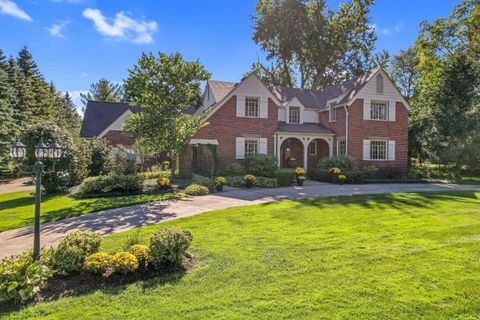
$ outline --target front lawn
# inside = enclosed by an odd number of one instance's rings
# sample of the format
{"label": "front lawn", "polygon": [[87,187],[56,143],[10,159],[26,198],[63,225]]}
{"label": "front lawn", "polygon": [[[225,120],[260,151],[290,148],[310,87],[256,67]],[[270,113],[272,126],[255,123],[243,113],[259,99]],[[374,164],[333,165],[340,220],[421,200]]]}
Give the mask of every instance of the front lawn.
{"label": "front lawn", "polygon": [[[41,206],[41,222],[46,222],[55,221],[84,214],[91,213],[107,209],[115,208],[138,204],[155,201],[166,200],[184,196],[180,194],[149,194],[138,195],[82,199],[74,199],[67,196],[56,196],[43,199]],[[32,225],[34,221],[34,207],[35,199],[31,196],[29,191],[25,192],[20,192],[0,194],[0,232],[21,227]]]}
{"label": "front lawn", "polygon": [[[143,240],[147,244],[149,234],[160,227],[178,226],[192,230],[194,237],[191,251],[200,259],[194,270],[182,276],[159,277],[134,283],[92,291],[87,288],[79,295],[13,309],[3,308],[3,315],[12,319],[41,318],[58,319],[332,319],[474,319],[480,314],[480,193],[468,192],[445,193],[401,193],[382,195],[325,198],[275,203],[219,210],[140,229]],[[107,237],[102,248],[111,252],[121,249],[124,239],[139,229]]]}

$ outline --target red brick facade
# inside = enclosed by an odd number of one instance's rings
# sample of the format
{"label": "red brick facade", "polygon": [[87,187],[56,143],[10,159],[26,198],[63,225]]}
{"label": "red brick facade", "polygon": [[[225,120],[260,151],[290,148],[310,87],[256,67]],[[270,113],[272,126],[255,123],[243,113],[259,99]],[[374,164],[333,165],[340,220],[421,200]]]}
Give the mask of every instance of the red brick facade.
{"label": "red brick facade", "polygon": [[107,132],[104,137],[108,142],[111,146],[116,147],[120,145],[126,147],[131,146],[135,143],[135,138],[132,137],[131,133],[124,131],[112,131],[114,130]]}
{"label": "red brick facade", "polygon": [[[273,137],[278,127],[278,107],[272,99],[268,98],[268,118],[260,118],[236,117],[236,96],[232,96],[229,100],[224,103],[208,120],[209,125],[201,128],[194,138],[197,139],[214,139],[218,140],[217,153],[217,159],[216,168],[224,168],[236,160],[236,154],[235,150],[236,146],[236,137],[247,137],[268,138],[267,147],[268,154],[274,154],[274,142]],[[190,147],[186,154],[181,157],[180,162],[181,170],[191,170],[192,151]]]}

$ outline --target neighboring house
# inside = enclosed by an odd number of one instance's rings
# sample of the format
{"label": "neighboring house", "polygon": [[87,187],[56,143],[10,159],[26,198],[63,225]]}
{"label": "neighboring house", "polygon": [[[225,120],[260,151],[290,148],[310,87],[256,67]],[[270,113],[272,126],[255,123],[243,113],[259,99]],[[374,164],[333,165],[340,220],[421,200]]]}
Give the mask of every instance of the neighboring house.
{"label": "neighboring house", "polygon": [[[236,83],[208,80],[205,90],[202,105],[194,114],[205,113],[207,124],[191,139],[189,149],[180,159],[181,170],[208,171],[212,166],[223,168],[235,161],[240,161],[250,154],[270,154],[277,157],[278,165],[283,167],[292,162],[304,167],[315,166],[322,157],[346,154],[354,156],[364,164],[373,164],[385,173],[405,176],[407,171],[408,149],[408,104],[383,69],[374,69],[366,74],[323,90],[310,90],[264,85],[253,73]],[[121,129],[127,115],[141,110],[122,104],[109,104],[89,102],[86,109],[81,135],[85,137],[104,137],[113,145],[131,143],[130,137]],[[211,145],[216,146],[216,157],[212,156]]]}

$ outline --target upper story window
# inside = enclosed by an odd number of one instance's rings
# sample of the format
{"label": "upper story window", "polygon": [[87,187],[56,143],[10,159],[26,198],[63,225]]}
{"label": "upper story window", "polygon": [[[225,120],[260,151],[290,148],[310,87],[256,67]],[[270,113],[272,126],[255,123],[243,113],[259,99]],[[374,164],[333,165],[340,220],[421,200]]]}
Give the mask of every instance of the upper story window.
{"label": "upper story window", "polygon": [[330,110],[330,122],[335,122],[337,119],[337,108],[335,108],[331,107]]}
{"label": "upper story window", "polygon": [[382,75],[380,73],[376,78],[376,93],[379,94],[383,94],[384,92],[384,80]]}
{"label": "upper story window", "polygon": [[386,101],[372,100],[371,102],[370,119],[375,120],[388,120],[388,101]]}
{"label": "upper story window", "polygon": [[254,155],[258,153],[258,140],[256,139],[245,139],[245,156]]}
{"label": "upper story window", "polygon": [[245,116],[248,117],[259,117],[259,100],[261,100],[257,97],[246,97],[245,100]]}
{"label": "upper story window", "polygon": [[291,106],[290,108],[289,106],[289,123],[300,123],[300,107],[295,107]]}
{"label": "upper story window", "polygon": [[374,140],[370,141],[370,160],[387,160],[387,141],[372,141]]}

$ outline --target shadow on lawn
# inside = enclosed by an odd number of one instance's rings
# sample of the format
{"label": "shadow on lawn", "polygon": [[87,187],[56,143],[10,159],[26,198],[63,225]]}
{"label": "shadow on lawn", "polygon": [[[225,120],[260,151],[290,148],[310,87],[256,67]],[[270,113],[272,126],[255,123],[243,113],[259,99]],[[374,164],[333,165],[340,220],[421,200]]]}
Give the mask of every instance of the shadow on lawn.
{"label": "shadow on lawn", "polygon": [[184,259],[181,267],[170,267],[157,270],[151,268],[126,275],[122,275],[113,273],[107,276],[100,276],[87,272],[82,272],[66,277],[56,276],[49,279],[43,288],[35,299],[26,305],[16,304],[9,302],[0,302],[0,317],[19,310],[28,304],[32,304],[44,301],[52,301],[67,297],[81,296],[87,294],[98,291],[108,295],[116,295],[120,294],[130,285],[136,283],[141,289],[143,293],[161,286],[168,284],[177,284],[187,272],[193,268],[197,262],[197,258],[189,254]]}
{"label": "shadow on lawn", "polygon": [[440,201],[452,201],[458,203],[470,204],[475,205],[480,205],[480,200],[475,191],[437,191],[433,192],[410,192],[396,193],[378,194],[328,197],[311,199],[293,200],[298,203],[298,207],[310,206],[318,208],[323,208],[335,205],[342,205],[347,207],[351,206],[353,207],[357,206],[370,209],[395,209],[401,212],[410,212],[412,208],[427,208],[436,204]]}
{"label": "shadow on lawn", "polygon": [[19,198],[17,198],[9,200],[1,201],[0,204],[0,210],[3,210],[17,208],[25,206],[33,205],[35,202],[35,198],[27,195],[27,196]]}

